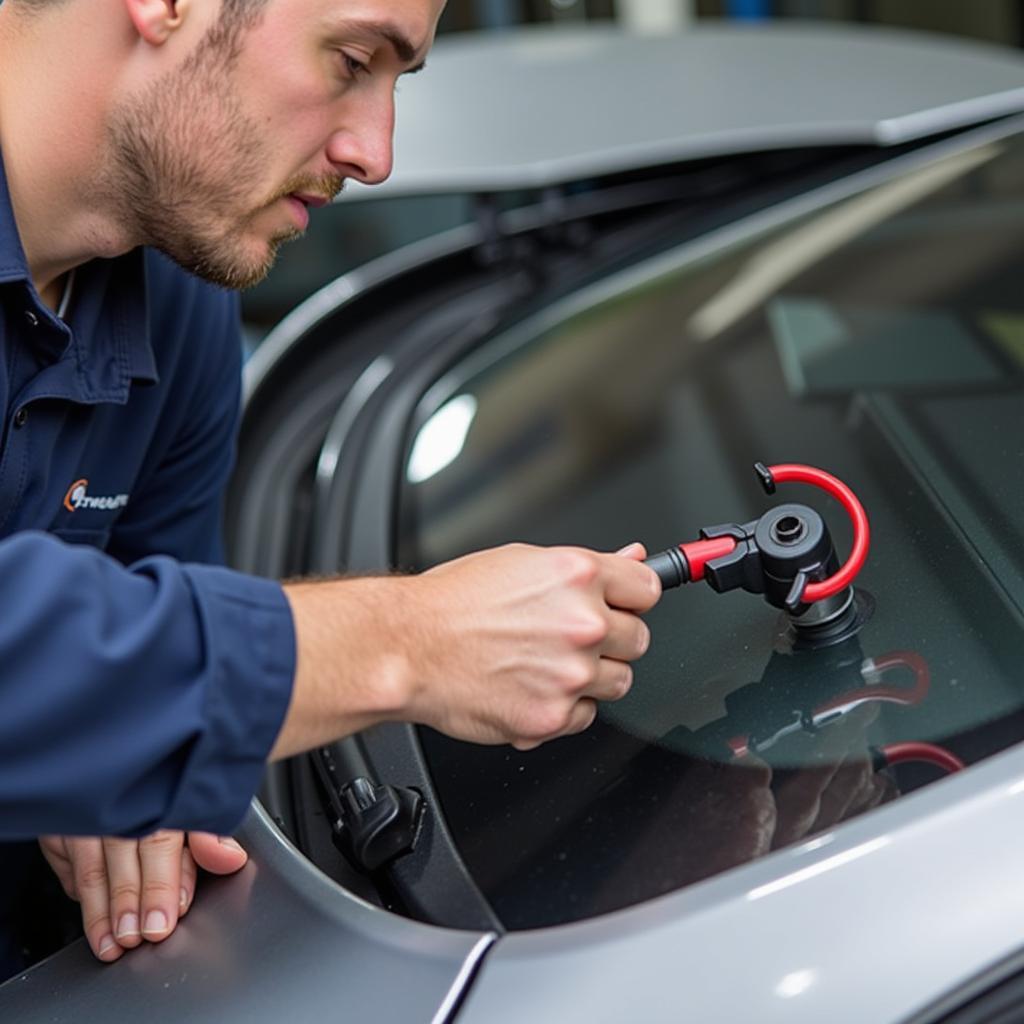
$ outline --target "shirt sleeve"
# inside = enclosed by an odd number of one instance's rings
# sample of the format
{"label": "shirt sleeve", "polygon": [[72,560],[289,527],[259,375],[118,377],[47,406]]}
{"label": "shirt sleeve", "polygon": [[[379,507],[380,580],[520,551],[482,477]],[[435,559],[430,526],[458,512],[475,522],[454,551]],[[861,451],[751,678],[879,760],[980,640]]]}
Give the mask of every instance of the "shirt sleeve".
{"label": "shirt sleeve", "polygon": [[287,709],[295,669],[294,632],[290,609],[280,585],[208,564],[222,562],[221,523],[223,493],[232,467],[239,410],[241,351],[237,296],[187,277],[160,256],[147,254],[148,314],[160,381],[145,399],[158,405],[157,425],[129,503],[113,528],[106,555],[91,548],[67,546],[42,533],[22,533],[0,543],[0,573],[6,596],[0,623],[0,839],[44,834],[144,834],[160,827],[232,832],[246,812]]}
{"label": "shirt sleeve", "polygon": [[19,839],[44,834],[145,834],[157,828],[199,829],[227,833],[238,825],[260,780],[266,757],[287,710],[295,664],[295,628],[280,585],[217,567],[183,563],[160,555],[125,567],[98,550],[64,544],[49,535],[29,531],[0,542],[0,573],[7,595],[0,626],[0,839]]}

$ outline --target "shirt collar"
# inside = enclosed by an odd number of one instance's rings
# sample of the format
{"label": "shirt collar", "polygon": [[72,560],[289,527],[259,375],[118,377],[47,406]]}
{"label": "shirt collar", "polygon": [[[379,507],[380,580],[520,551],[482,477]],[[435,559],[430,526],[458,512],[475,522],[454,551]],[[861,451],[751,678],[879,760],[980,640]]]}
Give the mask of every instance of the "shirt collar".
{"label": "shirt collar", "polygon": [[[76,350],[80,382],[89,401],[126,401],[132,381],[155,383],[158,379],[155,356],[151,345],[143,249],[137,249],[115,259],[90,261],[78,271],[72,306],[92,306],[92,311],[82,313],[85,320],[96,319],[83,331],[76,330],[72,344]],[[31,293],[35,295],[13,210],[3,158],[0,151],[0,283],[25,281]],[[112,322],[104,327],[98,323],[101,304],[105,306]]]}
{"label": "shirt collar", "polygon": [[85,401],[127,402],[133,382],[155,383],[158,379],[155,357],[150,340],[150,319],[147,297],[147,279],[144,249],[137,249],[116,258],[92,261],[81,268],[75,283],[76,293],[71,302],[70,323],[81,397]]}
{"label": "shirt collar", "polygon": [[0,151],[0,282],[8,282],[29,279],[27,263],[15,221],[2,155]]}

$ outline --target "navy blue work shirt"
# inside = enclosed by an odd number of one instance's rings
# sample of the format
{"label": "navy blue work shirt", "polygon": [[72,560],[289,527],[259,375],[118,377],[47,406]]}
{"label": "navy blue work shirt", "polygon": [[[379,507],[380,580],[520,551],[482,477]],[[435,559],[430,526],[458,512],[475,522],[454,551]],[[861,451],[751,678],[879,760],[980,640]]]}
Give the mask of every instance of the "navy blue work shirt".
{"label": "navy blue work shirt", "polygon": [[292,617],[280,585],[208,564],[219,560],[222,493],[232,462],[241,378],[237,297],[197,280],[152,251],[137,250],[114,260],[96,260],[77,268],[63,321],[42,304],[30,279],[0,162],[0,788],[0,840],[44,834],[142,834],[163,827],[230,832],[243,817],[287,708],[296,661]]}

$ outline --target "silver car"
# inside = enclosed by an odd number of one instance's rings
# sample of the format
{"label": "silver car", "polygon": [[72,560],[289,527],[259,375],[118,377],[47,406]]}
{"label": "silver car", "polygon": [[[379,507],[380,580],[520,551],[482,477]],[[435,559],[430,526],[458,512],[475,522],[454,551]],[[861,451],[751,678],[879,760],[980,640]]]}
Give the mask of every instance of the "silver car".
{"label": "silver car", "polygon": [[[726,526],[744,530],[792,501],[826,522],[840,563],[856,541],[843,507],[818,490],[785,483],[769,498],[750,467],[756,461],[822,466],[856,491],[871,523],[870,553],[853,586],[856,611],[827,642],[806,643],[791,614],[715,574],[666,595],[649,617],[654,640],[627,699],[603,709],[592,730],[527,753],[468,745],[413,726],[386,726],[272,768],[240,836],[252,859],[237,877],[204,880],[194,907],[171,938],[101,967],[80,941],[0,988],[0,1018],[13,1021],[172,1020],[590,1021],[969,1022],[1024,1019],[1024,527],[1024,59],[998,49],[891,32],[785,27],[703,29],[672,39],[646,39],[595,29],[440,42],[427,75],[402,90],[396,174],[380,202],[423,191],[468,195],[473,220],[337,279],[285,318],[250,360],[238,468],[229,503],[230,548],[237,567],[269,575],[420,569],[478,547],[516,540],[613,548],[639,538],[654,552]],[[330,212],[343,226],[348,204],[371,201],[354,193]]]}

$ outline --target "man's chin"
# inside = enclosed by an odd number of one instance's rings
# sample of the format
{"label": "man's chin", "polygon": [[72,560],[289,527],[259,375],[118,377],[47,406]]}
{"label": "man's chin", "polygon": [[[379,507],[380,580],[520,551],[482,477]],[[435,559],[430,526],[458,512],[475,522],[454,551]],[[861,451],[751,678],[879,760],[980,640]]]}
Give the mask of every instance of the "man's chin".
{"label": "man's chin", "polygon": [[273,236],[264,243],[261,252],[250,255],[239,253],[193,251],[186,256],[171,252],[165,253],[187,271],[214,285],[233,290],[244,290],[255,286],[264,280],[274,265],[280,245],[301,236],[302,232],[291,229]]}

